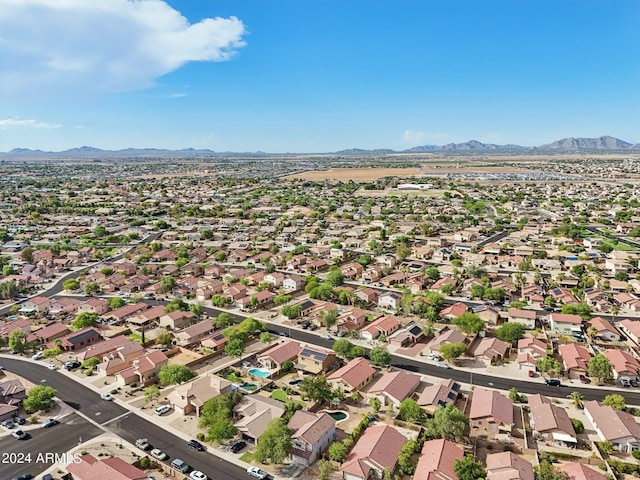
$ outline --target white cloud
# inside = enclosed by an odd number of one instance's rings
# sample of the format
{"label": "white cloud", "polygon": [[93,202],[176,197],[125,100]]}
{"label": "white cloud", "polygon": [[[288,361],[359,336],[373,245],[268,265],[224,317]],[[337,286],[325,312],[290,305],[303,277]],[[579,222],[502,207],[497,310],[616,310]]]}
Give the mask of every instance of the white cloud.
{"label": "white cloud", "polygon": [[425,138],[425,132],[422,132],[410,130],[405,130],[404,135],[403,133],[402,141],[405,143],[412,143],[419,142],[423,139]]}
{"label": "white cloud", "polygon": [[42,90],[43,95],[64,90],[71,92],[79,88],[89,91],[128,91],[150,87],[156,78],[176,70],[188,62],[227,61],[245,44],[242,38],[246,31],[243,22],[236,17],[222,18],[206,18],[193,24],[162,0],[0,0],[0,87],[5,94]]}
{"label": "white cloud", "polygon": [[32,119],[20,119],[13,118],[9,119],[0,119],[0,129],[3,129],[11,127],[20,127],[43,128],[49,129],[54,128],[61,128],[63,125],[56,123],[51,123],[43,122]]}

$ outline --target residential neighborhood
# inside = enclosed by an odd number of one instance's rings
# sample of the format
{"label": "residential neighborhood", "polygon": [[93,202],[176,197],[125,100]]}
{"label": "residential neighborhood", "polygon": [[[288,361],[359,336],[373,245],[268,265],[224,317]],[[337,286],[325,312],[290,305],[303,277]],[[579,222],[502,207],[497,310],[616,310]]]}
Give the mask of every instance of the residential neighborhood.
{"label": "residential neighborhood", "polygon": [[[639,278],[640,188],[626,179],[640,174],[634,159],[563,161],[556,159],[501,160],[499,168],[489,161],[461,159],[461,171],[413,157],[379,169],[367,166],[370,159],[353,159],[349,166],[327,159],[327,167],[367,171],[372,179],[335,179],[329,170],[321,181],[318,158],[238,160],[232,167],[207,161],[178,163],[179,176],[170,163],[48,165],[46,181],[39,176],[44,166],[1,165],[8,183],[1,193],[0,421],[31,417],[24,429],[35,438],[41,419],[67,403],[54,399],[44,408],[33,408],[34,387],[54,386],[56,378],[69,380],[175,435],[201,442],[210,456],[278,478],[406,479],[541,478],[542,473],[590,478],[640,474],[640,282]],[[138,459],[128,469],[121,458],[101,458],[97,450],[71,465],[55,465],[60,478],[88,478],[88,471],[120,472],[123,478],[185,478],[180,466],[135,446],[135,432],[125,432]],[[49,370],[53,378],[41,384],[14,371],[18,361]],[[0,430],[0,442],[13,440],[10,427]],[[533,180],[541,171],[550,176],[544,184]]]}

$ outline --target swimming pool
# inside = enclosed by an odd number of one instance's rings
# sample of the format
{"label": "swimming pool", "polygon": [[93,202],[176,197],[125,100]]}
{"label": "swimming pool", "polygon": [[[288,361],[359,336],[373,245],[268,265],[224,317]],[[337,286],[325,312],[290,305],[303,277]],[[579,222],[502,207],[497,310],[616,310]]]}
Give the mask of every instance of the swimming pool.
{"label": "swimming pool", "polygon": [[349,416],[346,412],[338,410],[334,411],[324,410],[324,412],[331,416],[337,422],[339,422],[345,420]]}
{"label": "swimming pool", "polygon": [[268,378],[271,374],[271,373],[262,369],[254,368],[248,370],[248,373],[263,378]]}

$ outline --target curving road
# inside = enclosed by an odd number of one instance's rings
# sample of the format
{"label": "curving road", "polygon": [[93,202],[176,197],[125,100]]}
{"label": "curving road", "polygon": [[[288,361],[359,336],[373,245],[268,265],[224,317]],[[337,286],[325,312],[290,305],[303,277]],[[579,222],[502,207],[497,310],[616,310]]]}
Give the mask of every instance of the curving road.
{"label": "curving road", "polygon": [[[154,418],[155,422],[133,413],[116,402],[108,402],[101,400],[99,394],[75,380],[56,371],[51,371],[42,365],[25,360],[4,356],[1,361],[6,369],[25,378],[35,384],[46,384],[56,389],[58,398],[95,422],[103,429],[111,432],[132,443],[138,438],[146,437],[151,444],[164,450],[170,457],[168,464],[174,458],[181,458],[194,468],[203,472],[216,480],[234,480],[247,477],[246,470],[217,456],[213,453],[197,452],[188,448],[185,440],[171,433],[158,424],[162,422],[162,417]],[[65,442],[56,443],[54,449],[50,443],[49,450],[59,453],[65,452],[70,448]],[[96,435],[99,429],[83,429],[81,434],[85,442],[90,439],[89,434]],[[16,451],[29,447],[29,441],[17,443]],[[25,470],[34,472],[36,468],[29,470],[25,467],[17,470],[20,474]],[[75,444],[77,438],[74,432],[72,444]],[[39,471],[46,469],[49,465],[43,465]],[[66,428],[60,428],[59,432],[66,431]]]}

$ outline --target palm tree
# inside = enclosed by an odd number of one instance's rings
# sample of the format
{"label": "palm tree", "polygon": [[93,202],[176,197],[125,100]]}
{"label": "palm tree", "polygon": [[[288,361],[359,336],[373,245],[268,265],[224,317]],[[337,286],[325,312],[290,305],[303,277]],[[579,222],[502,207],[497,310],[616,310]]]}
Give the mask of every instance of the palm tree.
{"label": "palm tree", "polygon": [[598,336],[598,330],[595,326],[591,326],[587,329],[586,333],[588,337],[592,340],[597,336]]}
{"label": "palm tree", "polygon": [[570,399],[575,407],[581,409],[583,406],[584,395],[581,393],[576,391],[572,391],[566,398]]}

